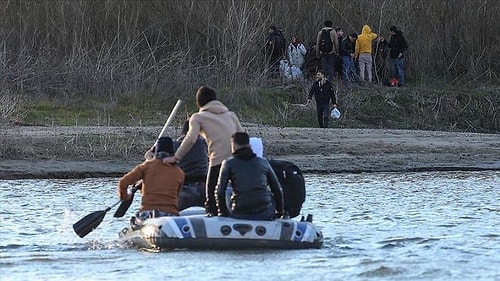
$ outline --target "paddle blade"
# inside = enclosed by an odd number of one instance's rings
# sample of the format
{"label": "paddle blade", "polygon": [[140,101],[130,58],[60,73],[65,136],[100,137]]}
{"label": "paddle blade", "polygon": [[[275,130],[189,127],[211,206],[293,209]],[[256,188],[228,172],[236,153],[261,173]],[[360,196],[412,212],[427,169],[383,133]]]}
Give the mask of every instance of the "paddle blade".
{"label": "paddle blade", "polygon": [[133,201],[134,195],[136,191],[142,188],[142,182],[141,182],[137,184],[131,189],[131,196],[129,200],[123,201],[122,201],[120,205],[114,214],[114,217],[117,218],[123,217],[126,213],[131,205]]}
{"label": "paddle blade", "polygon": [[106,214],[107,210],[103,210],[101,211],[97,211],[90,214],[89,214],[74,224],[73,227],[74,231],[76,232],[78,236],[82,238],[84,237],[95,229],[102,221]]}
{"label": "paddle blade", "polygon": [[123,201],[122,202],[114,214],[114,217],[117,218],[123,217],[125,215],[133,201],[134,194],[132,193],[131,197],[129,200]]}

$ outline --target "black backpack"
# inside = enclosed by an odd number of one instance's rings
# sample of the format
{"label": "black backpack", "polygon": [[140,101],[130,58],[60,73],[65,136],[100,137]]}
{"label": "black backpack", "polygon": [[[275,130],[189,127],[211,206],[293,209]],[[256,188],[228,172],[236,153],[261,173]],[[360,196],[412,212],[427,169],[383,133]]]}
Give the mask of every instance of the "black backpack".
{"label": "black backpack", "polygon": [[292,218],[299,215],[304,201],[306,196],[305,184],[305,180],[302,172],[297,166],[292,163],[288,161],[280,160],[268,160],[275,173],[282,187],[284,198],[284,209],[287,214]]}
{"label": "black backpack", "polygon": [[333,43],[331,39],[331,33],[332,29],[326,29],[322,30],[320,37],[320,43],[319,47],[320,51],[326,54],[330,53],[333,49]]}

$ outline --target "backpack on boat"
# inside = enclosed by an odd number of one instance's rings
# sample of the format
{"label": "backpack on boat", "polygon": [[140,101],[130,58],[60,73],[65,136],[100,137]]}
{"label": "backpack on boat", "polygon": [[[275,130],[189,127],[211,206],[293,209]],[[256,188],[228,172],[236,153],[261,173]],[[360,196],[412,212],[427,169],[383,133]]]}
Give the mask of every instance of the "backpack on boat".
{"label": "backpack on boat", "polygon": [[331,39],[331,33],[332,29],[326,29],[322,30],[320,37],[320,42],[319,49],[323,54],[327,54],[331,52],[333,49],[333,43]]}
{"label": "backpack on boat", "polygon": [[284,210],[291,218],[295,217],[299,215],[304,201],[306,196],[305,184],[305,180],[302,172],[297,166],[292,163],[288,161],[280,160],[268,160],[275,173],[282,187],[284,195]]}

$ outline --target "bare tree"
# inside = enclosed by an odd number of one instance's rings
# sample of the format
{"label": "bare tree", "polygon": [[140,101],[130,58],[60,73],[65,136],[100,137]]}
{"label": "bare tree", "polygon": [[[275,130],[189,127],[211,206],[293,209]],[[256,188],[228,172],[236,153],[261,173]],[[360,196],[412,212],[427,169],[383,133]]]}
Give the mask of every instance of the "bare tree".
{"label": "bare tree", "polygon": [[272,24],[282,28],[287,38],[294,34],[306,42],[312,41],[326,19],[331,19],[335,25],[343,27],[346,33],[359,32],[365,23],[380,34],[387,34],[390,25],[396,25],[403,31],[410,46],[407,57],[408,76],[414,80],[424,82],[439,78],[451,82],[498,83],[500,35],[498,21],[500,11],[498,1],[488,0],[467,1],[463,0],[329,0],[325,1],[305,0],[272,1],[260,0],[216,0],[198,1],[172,0],[134,1],[130,0],[100,1],[83,0],[79,1],[20,1],[6,0],[0,2],[0,77],[3,87],[14,88],[14,92],[54,94],[82,93],[97,94],[165,88],[183,90],[190,93],[195,84],[208,83],[220,86],[264,85],[262,72],[264,61],[262,49],[267,27]]}

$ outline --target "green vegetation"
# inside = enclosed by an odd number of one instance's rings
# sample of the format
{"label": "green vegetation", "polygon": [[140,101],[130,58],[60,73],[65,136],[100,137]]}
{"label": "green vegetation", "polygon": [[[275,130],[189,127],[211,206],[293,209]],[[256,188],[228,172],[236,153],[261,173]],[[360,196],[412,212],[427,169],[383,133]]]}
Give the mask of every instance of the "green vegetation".
{"label": "green vegetation", "polygon": [[[355,88],[351,90],[338,89],[338,105],[343,115],[341,119],[334,122],[333,128],[381,128],[481,132],[500,132],[500,88],[454,89],[447,90],[413,86],[394,88],[376,85],[370,88]],[[26,113],[22,121],[31,124],[46,125],[93,126],[97,125],[140,126],[158,126],[165,118],[177,99],[157,93],[120,94],[112,99],[94,96],[90,101],[76,98],[59,101],[42,99],[37,102],[32,101],[19,111]],[[314,105],[305,106],[307,86],[296,84],[280,84],[270,88],[254,89],[240,89],[236,92],[229,89],[220,90],[219,98],[245,122],[290,127],[316,127],[316,113]],[[179,124],[186,117],[196,111],[192,94],[188,97],[177,97],[185,100],[175,123]]]}

